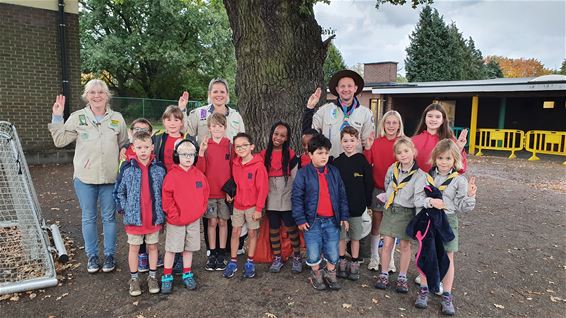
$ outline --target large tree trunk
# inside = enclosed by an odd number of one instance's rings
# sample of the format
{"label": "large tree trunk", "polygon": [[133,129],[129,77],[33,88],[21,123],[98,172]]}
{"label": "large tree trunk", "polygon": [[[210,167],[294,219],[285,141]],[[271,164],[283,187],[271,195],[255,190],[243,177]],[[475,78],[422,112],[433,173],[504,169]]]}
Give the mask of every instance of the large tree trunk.
{"label": "large tree trunk", "polygon": [[299,0],[223,0],[233,32],[233,39],[237,61],[236,90],[238,97],[238,105],[246,126],[246,131],[253,135],[257,148],[262,149],[266,146],[271,125],[279,119],[288,122],[292,130],[292,145],[295,150],[300,152],[301,116],[309,96],[313,93],[316,87],[325,87],[323,80],[323,64],[326,54],[328,43],[321,40],[321,29],[315,20],[312,5]]}

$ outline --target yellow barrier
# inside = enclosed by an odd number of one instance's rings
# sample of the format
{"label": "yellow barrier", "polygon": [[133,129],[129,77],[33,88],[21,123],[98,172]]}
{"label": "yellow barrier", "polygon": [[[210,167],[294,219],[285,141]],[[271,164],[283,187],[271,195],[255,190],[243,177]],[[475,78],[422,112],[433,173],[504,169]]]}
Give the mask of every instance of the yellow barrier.
{"label": "yellow barrier", "polygon": [[511,151],[510,159],[516,158],[515,151],[519,151],[523,149],[524,143],[524,132],[520,130],[504,129],[479,129],[477,130],[479,137],[476,141],[475,145],[478,150],[477,156],[482,156],[482,150],[492,150]]}
{"label": "yellow barrier", "polygon": [[[536,155],[538,153],[556,155],[566,156],[566,132],[560,131],[546,131],[534,130],[532,131],[528,131],[525,136],[525,149],[530,152],[532,152],[532,156],[528,159],[529,161],[540,160]],[[562,163],[566,166],[566,161]]]}

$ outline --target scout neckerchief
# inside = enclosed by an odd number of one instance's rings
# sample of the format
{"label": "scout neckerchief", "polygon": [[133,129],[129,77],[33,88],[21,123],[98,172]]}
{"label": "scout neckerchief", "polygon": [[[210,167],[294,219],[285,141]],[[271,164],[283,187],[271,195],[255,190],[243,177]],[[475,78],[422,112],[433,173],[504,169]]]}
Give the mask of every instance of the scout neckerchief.
{"label": "scout neckerchief", "polygon": [[[460,174],[456,171],[455,171],[451,173],[450,173],[447,178],[441,185],[437,187],[440,191],[444,191],[454,178],[458,176]],[[437,167],[433,166],[426,175],[427,183],[427,185],[435,186],[436,187],[432,174],[435,170],[436,168]]]}
{"label": "scout neckerchief", "polygon": [[337,102],[338,106],[340,106],[342,110],[344,115],[344,119],[342,124],[340,128],[340,132],[345,127],[350,125],[349,121],[349,117],[351,116],[355,109],[359,107],[359,102],[358,100],[355,96],[351,106],[348,106],[344,104],[340,98],[338,98]]}
{"label": "scout neckerchief", "polygon": [[399,174],[401,163],[397,161],[393,168],[393,177],[392,181],[393,191],[389,197],[386,203],[385,208],[387,209],[393,203],[395,196],[399,190],[405,187],[407,183],[411,180],[412,177],[417,171],[419,168],[415,160],[407,176],[399,183]]}

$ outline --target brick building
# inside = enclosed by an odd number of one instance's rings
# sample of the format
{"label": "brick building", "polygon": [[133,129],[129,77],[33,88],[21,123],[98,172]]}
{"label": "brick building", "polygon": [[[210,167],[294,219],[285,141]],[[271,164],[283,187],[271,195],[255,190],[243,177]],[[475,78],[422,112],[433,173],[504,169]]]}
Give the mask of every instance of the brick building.
{"label": "brick building", "polygon": [[[71,161],[73,145],[66,151],[56,150],[47,126],[51,119],[51,108],[57,94],[62,93],[62,71],[59,29],[60,20],[58,0],[0,0],[0,120],[12,122],[16,127],[29,163]],[[80,99],[81,90],[80,81],[80,57],[78,0],[64,0],[65,40],[69,94],[67,98],[67,108],[72,112],[83,105]]]}

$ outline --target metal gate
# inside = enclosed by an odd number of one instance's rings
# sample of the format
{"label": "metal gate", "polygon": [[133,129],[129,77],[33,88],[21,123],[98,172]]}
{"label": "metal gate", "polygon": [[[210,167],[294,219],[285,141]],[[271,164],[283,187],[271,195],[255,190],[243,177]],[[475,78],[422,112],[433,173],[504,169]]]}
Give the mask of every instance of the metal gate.
{"label": "metal gate", "polygon": [[63,242],[56,226],[52,226],[53,239],[56,249],[51,248],[48,233],[49,228],[45,225],[29,171],[15,127],[10,122],[0,121],[0,294],[19,292],[34,289],[56,286],[57,282],[55,269],[51,251],[57,250],[63,261],[67,259]]}

